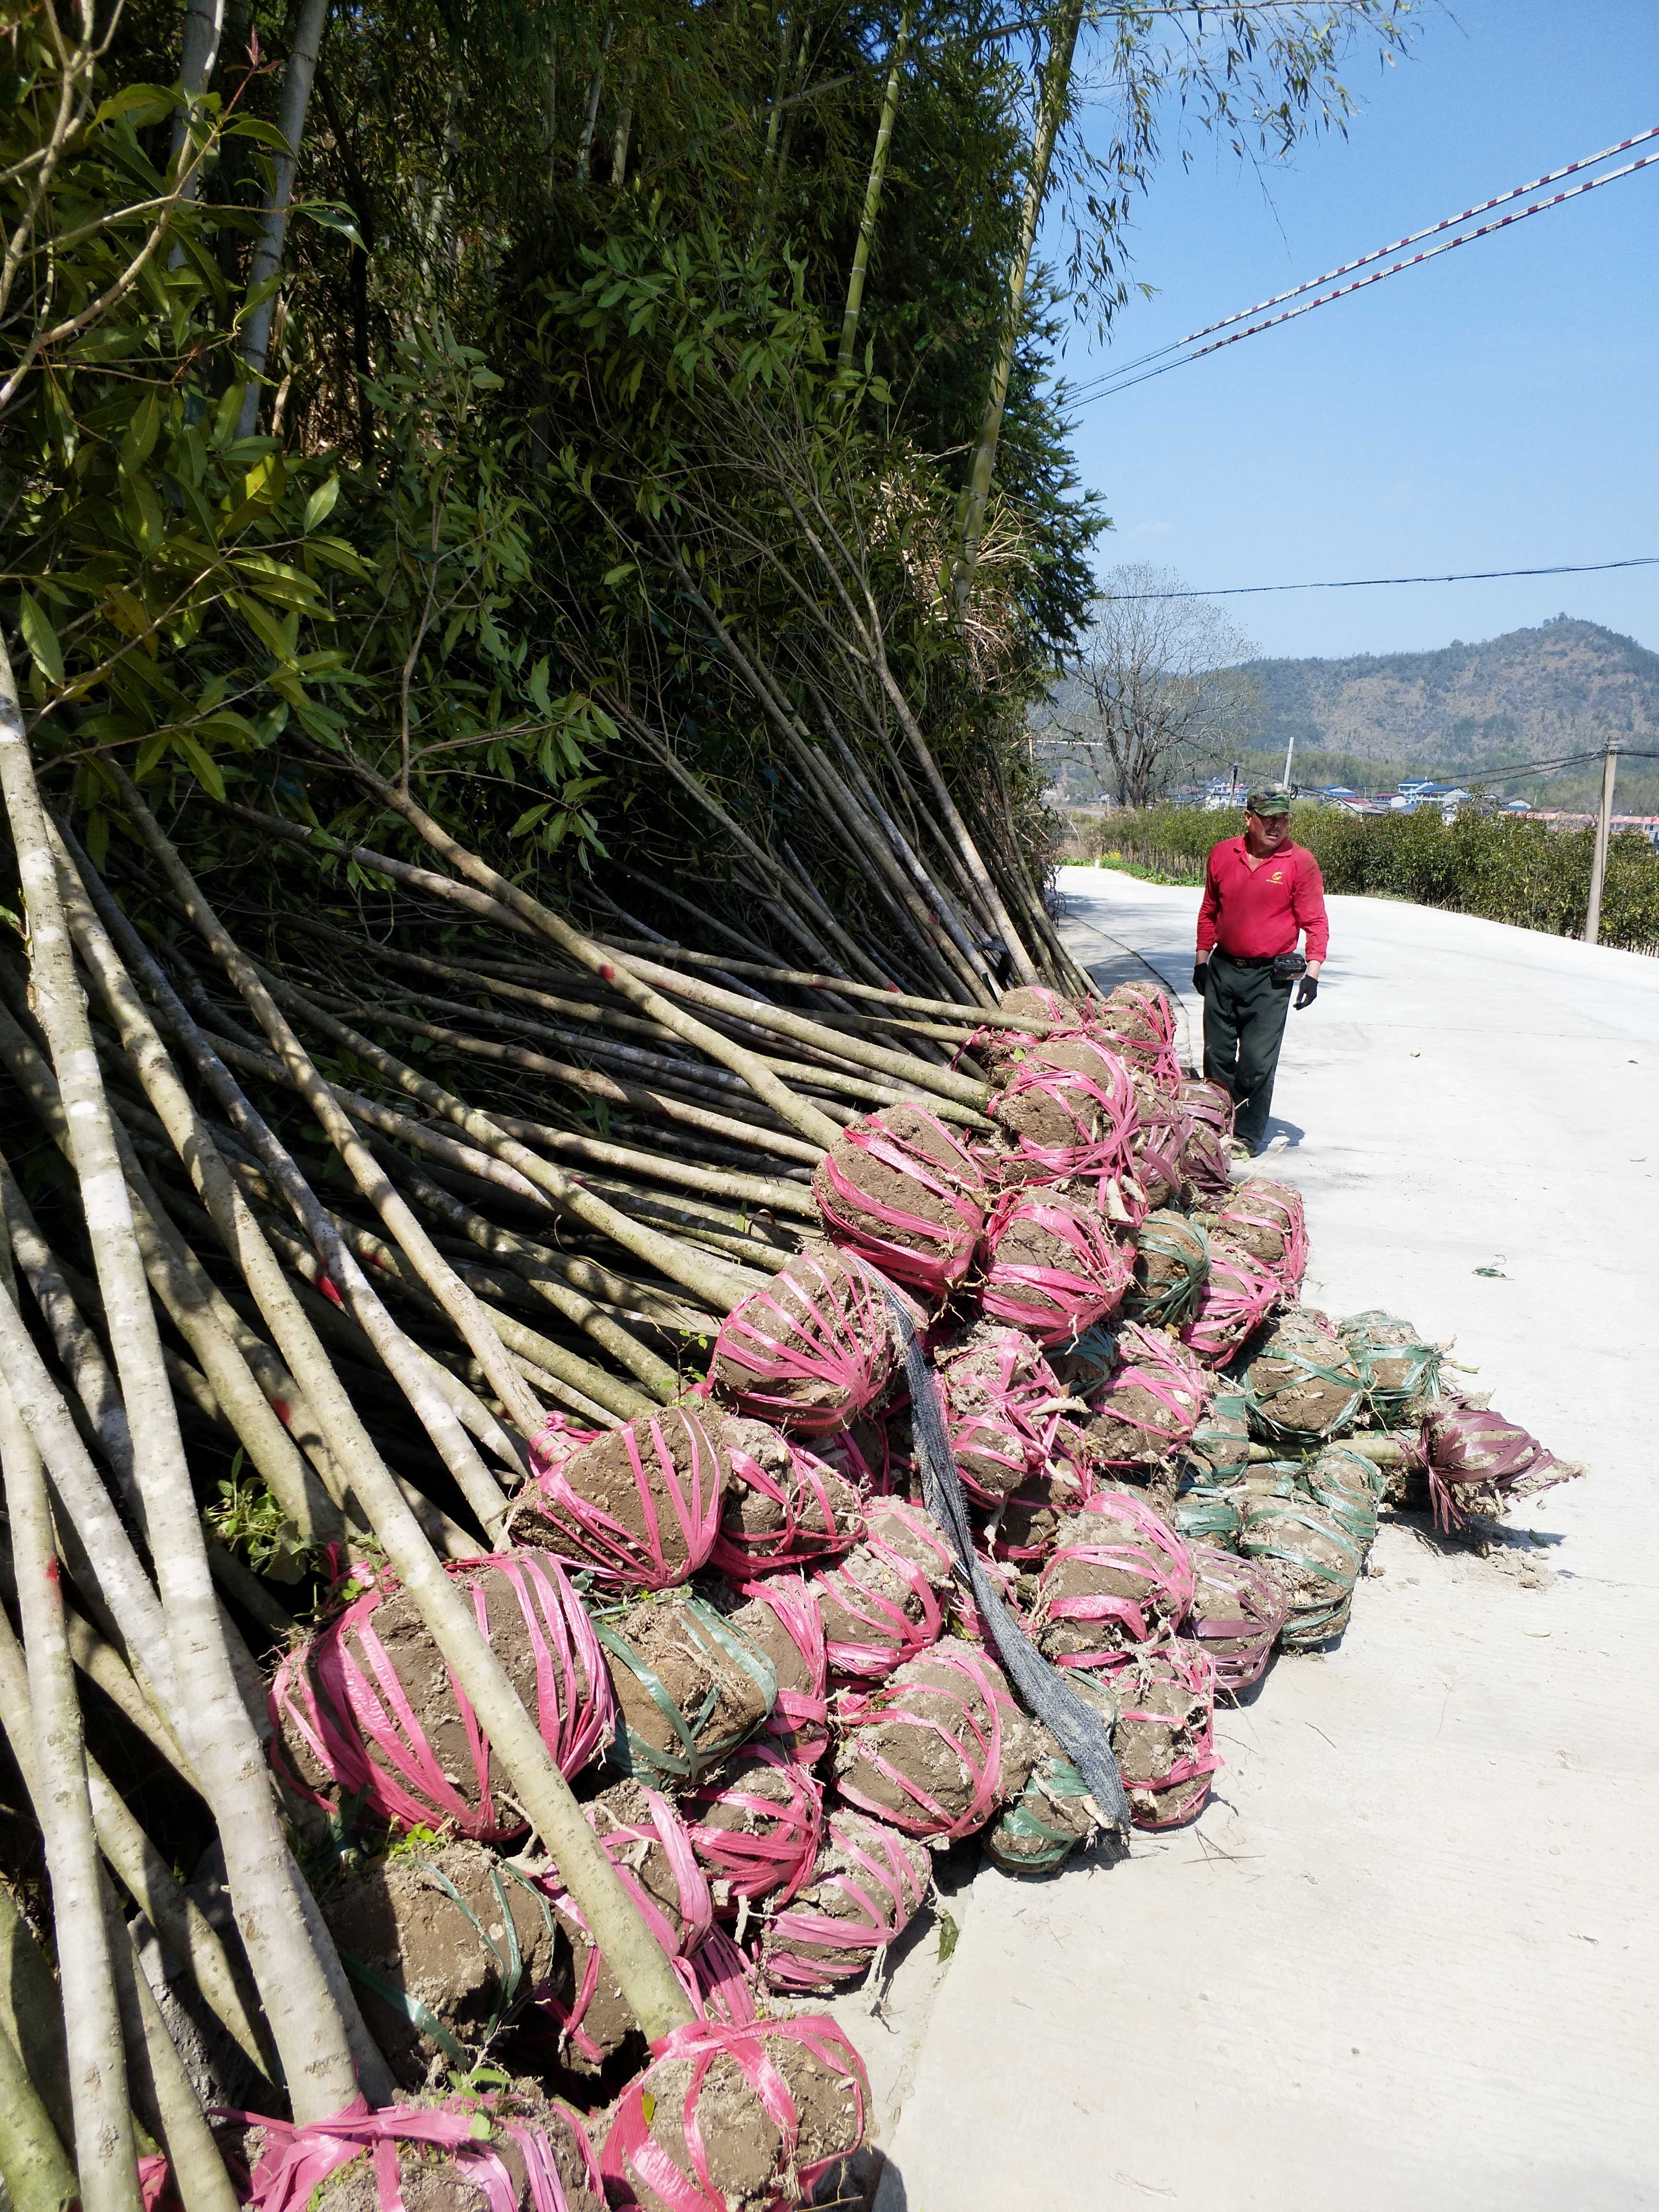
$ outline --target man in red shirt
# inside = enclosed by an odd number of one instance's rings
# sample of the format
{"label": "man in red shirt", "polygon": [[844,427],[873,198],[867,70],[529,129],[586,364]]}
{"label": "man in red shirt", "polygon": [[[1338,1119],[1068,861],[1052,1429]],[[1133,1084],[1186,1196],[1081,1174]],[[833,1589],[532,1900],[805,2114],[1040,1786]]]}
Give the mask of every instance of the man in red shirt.
{"label": "man in red shirt", "polygon": [[[1288,795],[1259,789],[1248,796],[1244,836],[1220,841],[1210,851],[1198,924],[1194,986],[1205,1000],[1205,1075],[1230,1090],[1236,1102],[1236,1137],[1254,1153],[1262,1147],[1293,980],[1301,977],[1295,1003],[1299,1009],[1313,1004],[1329,937],[1320,872],[1312,854],[1291,842]],[[1297,951],[1298,936],[1306,932],[1306,962]]]}

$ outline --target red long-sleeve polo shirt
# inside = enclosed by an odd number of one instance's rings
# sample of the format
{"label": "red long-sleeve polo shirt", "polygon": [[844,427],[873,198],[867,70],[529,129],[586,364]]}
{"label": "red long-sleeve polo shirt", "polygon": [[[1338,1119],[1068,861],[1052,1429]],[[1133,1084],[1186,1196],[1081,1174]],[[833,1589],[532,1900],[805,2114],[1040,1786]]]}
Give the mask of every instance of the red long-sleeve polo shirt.
{"label": "red long-sleeve polo shirt", "polygon": [[1197,951],[1204,956],[1214,946],[1236,957],[1269,957],[1296,949],[1298,933],[1306,932],[1305,956],[1311,962],[1324,961],[1329,933],[1320,872],[1313,854],[1306,849],[1289,843],[1251,869],[1245,858],[1245,838],[1241,836],[1217,842],[1209,855],[1197,930]]}

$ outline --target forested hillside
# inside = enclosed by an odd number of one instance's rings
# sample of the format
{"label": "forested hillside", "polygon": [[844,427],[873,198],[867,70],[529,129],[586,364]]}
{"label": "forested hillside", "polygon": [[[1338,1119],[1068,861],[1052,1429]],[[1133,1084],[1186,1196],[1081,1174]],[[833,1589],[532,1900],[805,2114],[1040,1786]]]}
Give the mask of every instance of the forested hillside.
{"label": "forested hillside", "polygon": [[1484,763],[1550,757],[1592,750],[1612,739],[1659,746],[1659,653],[1597,624],[1563,615],[1535,629],[1516,630],[1480,643],[1455,642],[1435,651],[1322,659],[1259,659],[1244,664],[1261,701],[1261,748],[1280,754],[1293,734],[1298,748],[1344,753],[1369,761],[1439,765],[1462,774]]}

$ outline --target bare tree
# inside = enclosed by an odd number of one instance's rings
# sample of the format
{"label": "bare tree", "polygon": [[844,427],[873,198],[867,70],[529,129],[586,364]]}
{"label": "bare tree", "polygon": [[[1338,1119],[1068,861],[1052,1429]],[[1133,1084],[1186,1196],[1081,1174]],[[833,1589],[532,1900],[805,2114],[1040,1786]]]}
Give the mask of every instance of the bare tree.
{"label": "bare tree", "polygon": [[1203,599],[1176,596],[1185,588],[1176,572],[1132,563],[1108,573],[1075,670],[1060,685],[1036,733],[1044,745],[1083,759],[1121,805],[1142,806],[1180,778],[1213,768],[1253,738],[1261,717],[1257,688],[1237,665],[1256,649],[1221,610]]}

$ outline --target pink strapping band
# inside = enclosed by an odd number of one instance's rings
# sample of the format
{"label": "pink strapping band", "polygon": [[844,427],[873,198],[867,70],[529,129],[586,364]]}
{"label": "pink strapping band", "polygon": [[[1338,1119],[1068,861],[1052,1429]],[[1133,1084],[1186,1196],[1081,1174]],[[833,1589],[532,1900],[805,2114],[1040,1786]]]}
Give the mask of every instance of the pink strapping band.
{"label": "pink strapping band", "polygon": [[1004,1106],[1036,1091],[1051,1098],[1070,1118],[1078,1133],[1072,1144],[1045,1146],[1007,1127],[1019,1159],[1042,1170],[1041,1180],[1060,1181],[1073,1177],[1103,1179],[1129,1173],[1129,1151],[1137,1125],[1136,1099],[1130,1072],[1112,1049],[1099,1047],[1109,1089],[1087,1073],[1047,1064],[1039,1051],[1017,1063],[990,1108],[992,1117],[1002,1127]]}
{"label": "pink strapping band", "polygon": [[[1014,1186],[1001,1194],[986,1231],[987,1259],[980,1297],[984,1311],[1026,1329],[1047,1345],[1069,1342],[1116,1309],[1133,1279],[1133,1260],[1097,1213],[1059,1206],[1037,1186]],[[1069,1266],[1036,1266],[1015,1261],[1000,1249],[1012,1232],[1024,1223],[1052,1237],[1072,1255]]]}
{"label": "pink strapping band", "polygon": [[[623,1438],[644,1525],[642,1536],[573,1486],[572,1473],[580,1474],[580,1452],[537,1474],[537,1486],[546,1510],[543,1526],[552,1536],[545,1547],[557,1557],[607,1583],[652,1589],[673,1587],[706,1563],[717,1534],[723,1474],[718,1447],[698,1415],[684,1406],[671,1410],[690,1435],[691,1462],[684,1486],[663,1429],[666,1415],[643,1416],[605,1437],[604,1443]],[[685,1551],[685,1559],[670,1563],[665,1552],[656,1488],[647,1471],[647,1455]]]}
{"label": "pink strapping band", "polygon": [[1209,1271],[1193,1316],[1181,1329],[1181,1338],[1197,1358],[1212,1367],[1223,1365],[1285,1297],[1284,1286],[1276,1273],[1240,1247],[1219,1250],[1212,1241]]}
{"label": "pink strapping band", "polygon": [[1219,1213],[1219,1225],[1224,1229],[1230,1224],[1270,1230],[1279,1235],[1284,1248],[1279,1260],[1265,1263],[1289,1296],[1294,1297],[1305,1273],[1309,1252],[1304,1209],[1299,1194],[1280,1196],[1289,1187],[1275,1184],[1253,1188],[1253,1178],[1232,1186],[1232,1195]]}
{"label": "pink strapping band", "polygon": [[1576,1471],[1565,1466],[1532,1435],[1495,1410],[1449,1402],[1435,1407],[1424,1419],[1413,1458],[1427,1473],[1436,1524],[1446,1531],[1462,1525],[1468,1517],[1455,1493],[1459,1489],[1504,1491],[1526,1478],[1528,1492],[1549,1486],[1551,1471],[1556,1482],[1567,1480]]}
{"label": "pink strapping band", "polygon": [[[862,1547],[890,1569],[921,1604],[921,1618],[913,1621],[903,1601],[890,1600],[858,1578],[854,1571],[854,1557],[812,1579],[812,1587],[824,1596],[832,1596],[845,1613],[862,1624],[871,1633],[855,1641],[826,1638],[829,1667],[837,1674],[872,1680],[885,1679],[896,1668],[936,1642],[943,1626],[943,1612],[934,1586],[922,1569],[872,1528]],[[884,1512],[906,1520],[940,1558],[942,1583],[953,1571],[953,1561],[944,1542],[920,1523],[913,1510],[895,1499],[884,1504]]]}
{"label": "pink strapping band", "polygon": [[742,1595],[763,1602],[773,1612],[804,1662],[811,1679],[805,1691],[779,1688],[776,1702],[762,1733],[779,1738],[787,1754],[804,1768],[811,1766],[828,1747],[828,1661],[824,1630],[818,1597],[803,1577],[786,1574],[741,1584]]}
{"label": "pink strapping band", "polygon": [[[763,1744],[752,1747],[752,1755],[786,1779],[788,1798],[782,1803],[742,1782],[705,1784],[684,1796],[690,1841],[708,1876],[728,1886],[734,1898],[759,1899],[778,1893],[782,1902],[793,1896],[808,1878],[821,1841],[823,1814],[822,1785],[811,1775],[773,1748]],[[762,1822],[759,1831],[727,1828],[696,1820],[696,1813],[720,1805]]]}
{"label": "pink strapping band", "polygon": [[[981,1652],[935,1650],[928,1656],[930,1669],[964,1677],[967,1687],[928,1683],[890,1683],[870,1694],[846,1699],[839,1718],[846,1742],[855,1743],[860,1733],[896,1723],[933,1736],[959,1760],[974,1781],[969,1804],[953,1816],[925,1786],[866,1741],[858,1742],[858,1757],[894,1787],[902,1802],[896,1809],[857,1787],[851,1769],[839,1773],[838,1784],[842,1798],[904,1832],[928,1838],[957,1840],[985,1825],[995,1808],[1000,1779],[1004,1712],[1016,1711],[1000,1671]],[[913,1695],[950,1705],[951,1717],[911,1711],[908,1700]]]}
{"label": "pink strapping band", "polygon": [[[811,2016],[738,2028],[703,2020],[677,2029],[652,2045],[653,2064],[623,2091],[599,2163],[613,2202],[626,2202],[647,2188],[670,2212],[729,2212],[728,2200],[714,2182],[698,2108],[714,2059],[723,2057],[737,2064],[780,2135],[780,2201],[797,2201],[842,2154],[797,2163],[799,2117],[787,2083],[767,2046],[789,2041],[804,2046],[823,2069],[854,2084],[856,2139],[862,2142],[867,2123],[869,2086],[862,2063],[840,2029],[828,2017]],[[644,2101],[651,2097],[653,2115],[660,2101],[652,2085],[659,2066],[690,2061],[691,2072],[684,2096],[684,2147],[691,2169],[689,2175],[651,2136]]]}
{"label": "pink strapping band", "polygon": [[[1175,1043],[1173,1008],[1164,994],[1145,985],[1131,983],[1116,986],[1096,1016],[1091,1026],[1107,1033],[1115,1049],[1153,1076],[1161,1087],[1174,1091],[1184,1079]],[[1133,1025],[1139,1022],[1152,1033],[1150,1037],[1137,1034]]]}
{"label": "pink strapping band", "polygon": [[[762,1974],[770,1986],[785,1992],[822,1990],[862,1971],[872,1954],[899,1937],[925,1899],[927,1887],[894,1833],[880,1822],[875,1837],[832,1818],[830,1830],[836,1844],[854,1865],[854,1870],[835,1875],[811,1887],[835,1892],[853,1905],[852,1915],[833,1916],[819,1909],[794,1905],[774,1916],[769,1923],[762,1960]],[[808,1943],[842,1954],[833,1960],[809,1957],[793,1947]],[[880,1851],[878,1857],[860,1840],[860,1832]]]}
{"label": "pink strapping band", "polygon": [[[939,1297],[947,1294],[967,1273],[983,1226],[984,1184],[979,1164],[942,1121],[919,1107],[910,1107],[955,1156],[948,1168],[905,1145],[877,1115],[848,1125],[838,1140],[928,1191],[954,1215],[954,1224],[935,1222],[876,1200],[844,1172],[832,1148],[815,1172],[813,1189],[823,1226],[833,1238],[873,1262],[897,1281]],[[882,1236],[871,1224],[903,1231],[911,1243]]]}
{"label": "pink strapping band", "polygon": [[750,2026],[757,2021],[756,1983],[753,1966],[729,1936],[717,1924],[690,1958],[673,1960],[674,1972],[701,2014],[706,2020],[737,2027]]}
{"label": "pink strapping band", "polygon": [[775,1531],[753,1535],[743,1530],[735,1516],[722,1516],[709,1556],[709,1565],[738,1582],[759,1572],[820,1560],[846,1552],[864,1533],[862,1515],[849,1527],[838,1523],[825,1480],[834,1473],[823,1461],[785,1441],[790,1454],[792,1480],[786,1483],[737,1445],[728,1446],[729,1465],[736,1480],[783,1509],[784,1524]]}
{"label": "pink strapping band", "polygon": [[1212,1546],[1194,1545],[1189,1554],[1194,1572],[1194,1607],[1200,1589],[1207,1589],[1237,1607],[1237,1616],[1204,1615],[1194,1610],[1186,1633],[1205,1646],[1219,1687],[1234,1693],[1255,1682],[1264,1672],[1288,1613],[1288,1601],[1282,1586],[1264,1565]]}
{"label": "pink strapping band", "polygon": [[[1054,1662],[1060,1668],[1085,1669],[1115,1667],[1127,1656],[1121,1646],[1145,1643],[1186,1616],[1192,1601],[1194,1577],[1187,1547],[1141,1498],[1124,1490],[1092,1492],[1079,1510],[1085,1513],[1105,1514],[1138,1531],[1139,1540],[1091,1538],[1056,1547],[1042,1572],[1037,1612],[1040,1620],[1108,1624],[1115,1632],[1115,1648],[1058,1656]],[[1101,1592],[1058,1596],[1051,1589],[1059,1570],[1069,1560],[1135,1578],[1146,1585],[1139,1597]]]}
{"label": "pink strapping band", "polygon": [[[1211,1777],[1225,1764],[1213,1748],[1214,1670],[1206,1654],[1174,1641],[1160,1647],[1151,1657],[1151,1665],[1174,1676],[1179,1685],[1205,1702],[1206,1717],[1193,1749],[1175,1758],[1164,1776],[1136,1777],[1124,1767],[1121,1778],[1131,1795],[1133,1824],[1145,1830],[1161,1831],[1180,1826],[1196,1815],[1208,1797]],[[1149,1724],[1161,1730],[1172,1731],[1174,1724],[1169,1717],[1132,1706],[1120,1708],[1119,1731],[1125,1723]],[[1182,1793],[1164,1810],[1158,1814],[1133,1802],[1134,1792],[1167,1796],[1171,1792]],[[1127,1746],[1127,1736],[1120,1733],[1117,1742]],[[1120,1767],[1123,1767],[1123,1750],[1119,1748]]]}
{"label": "pink strapping band", "polygon": [[[1091,1394],[1088,1401],[1095,1413],[1152,1438],[1165,1450],[1188,1441],[1199,1421],[1212,1386],[1208,1376],[1192,1359],[1183,1358],[1167,1339],[1133,1322],[1125,1323],[1118,1337],[1119,1357],[1123,1362],[1105,1386]],[[1167,1422],[1148,1418],[1123,1402],[1123,1395],[1133,1385],[1152,1396],[1169,1417]],[[1090,1449],[1107,1467],[1139,1464],[1130,1458],[1111,1459],[1091,1438]]]}
{"label": "pink strapping band", "polygon": [[[307,1801],[331,1810],[331,1802],[292,1771],[280,1751],[284,1728],[292,1731],[346,1797],[357,1796],[379,1816],[409,1826],[448,1826],[477,1840],[499,1844],[523,1832],[526,1822],[515,1811],[498,1815],[490,1784],[490,1745],[459,1685],[449,1677],[471,1760],[473,1796],[451,1781],[425,1733],[385,1647],[372,1626],[374,1614],[398,1586],[385,1574],[307,1645],[285,1655],[269,1691],[272,1760],[286,1784]],[[556,1561],[523,1551],[446,1563],[446,1572],[466,1583],[481,1632],[489,1640],[487,1580],[499,1577],[517,1601],[534,1659],[539,1729],[562,1773],[573,1775],[587,1764],[615,1727],[614,1692],[587,1613]]]}
{"label": "pink strapping band", "polygon": [[[396,2146],[401,2142],[427,2145],[447,2151],[465,2180],[483,2196],[490,2212],[517,2212],[520,2191],[500,2154],[474,2133],[480,2115],[514,2142],[524,2161],[534,2212],[569,2212],[569,2201],[544,2133],[501,2115],[493,2098],[456,2095],[433,2107],[392,2106],[372,2112],[361,2096],[328,2119],[301,2128],[261,2114],[237,2112],[228,2116],[263,2130],[264,2147],[246,2199],[252,2212],[303,2212],[322,2182],[368,2152],[373,2162],[380,2212],[403,2212]],[[585,2181],[597,2198],[604,2194],[600,2167],[584,2130],[574,2114],[562,2113],[582,2159]]]}
{"label": "pink strapping band", "polygon": [[[893,1363],[889,1326],[878,1285],[861,1268],[840,1262],[832,1269],[815,1253],[798,1253],[770,1284],[744,1299],[730,1312],[717,1338],[711,1375],[722,1361],[750,1380],[726,1383],[727,1393],[744,1410],[805,1434],[833,1432],[873,1401],[886,1382]],[[825,1395],[818,1405],[803,1404],[783,1387],[792,1382],[819,1385]],[[787,1284],[804,1310],[799,1315],[783,1304],[778,1292]]]}

